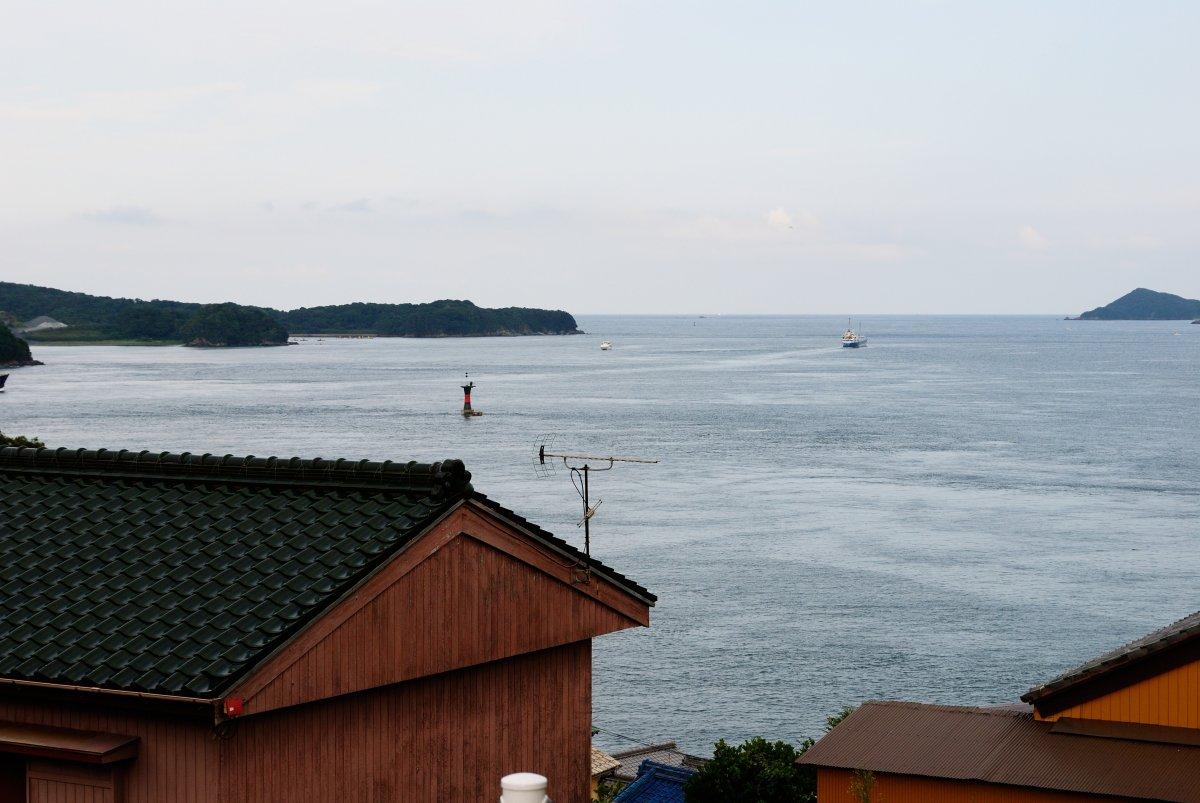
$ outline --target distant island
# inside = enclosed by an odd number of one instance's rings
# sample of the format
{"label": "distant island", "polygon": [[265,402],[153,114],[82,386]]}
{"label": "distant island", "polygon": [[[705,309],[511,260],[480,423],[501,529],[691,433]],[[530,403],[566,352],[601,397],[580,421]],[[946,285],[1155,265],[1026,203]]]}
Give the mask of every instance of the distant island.
{"label": "distant island", "polygon": [[179,328],[186,345],[201,347],[236,347],[286,345],[288,341],[288,332],[281,323],[264,310],[230,303],[224,303],[203,306]]}
{"label": "distant island", "polygon": [[295,309],[288,311],[230,303],[212,304],[107,297],[0,281],[0,314],[11,331],[35,343],[178,343],[200,347],[265,346],[286,344],[289,334],[368,335],[387,337],[441,337],[579,334],[575,318],[565,311],[513,307],[496,309],[482,308],[467,300],[445,300],[419,304],[356,303]]}
{"label": "distant island", "polygon": [[1177,295],[1142,288],[1138,288],[1107,305],[1082,313],[1076,320],[1183,320],[1200,318],[1200,300],[1187,299]]}
{"label": "distant island", "polygon": [[30,349],[26,341],[13,334],[6,326],[0,325],[0,367],[16,367],[43,364],[38,361],[32,359]]}

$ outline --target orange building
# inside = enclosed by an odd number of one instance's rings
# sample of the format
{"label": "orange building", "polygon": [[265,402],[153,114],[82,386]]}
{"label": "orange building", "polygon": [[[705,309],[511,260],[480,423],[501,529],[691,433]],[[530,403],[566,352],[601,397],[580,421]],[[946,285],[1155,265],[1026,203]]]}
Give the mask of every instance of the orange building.
{"label": "orange building", "polygon": [[1023,695],[1023,704],[984,708],[942,706],[907,702],[875,701],[863,705],[804,754],[798,762],[818,769],[818,803],[1067,803],[1104,800],[1200,802],[1200,616],[1199,612],[1077,667]]}

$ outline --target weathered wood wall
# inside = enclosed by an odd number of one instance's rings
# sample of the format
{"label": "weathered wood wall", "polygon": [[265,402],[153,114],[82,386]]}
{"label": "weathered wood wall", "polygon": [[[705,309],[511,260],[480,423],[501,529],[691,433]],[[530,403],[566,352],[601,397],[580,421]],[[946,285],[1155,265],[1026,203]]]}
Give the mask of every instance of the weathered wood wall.
{"label": "weathered wood wall", "polygon": [[101,767],[87,767],[65,763],[45,761],[34,761],[29,764],[27,772],[28,803],[123,803],[121,788],[123,772],[121,768]]}
{"label": "weathered wood wall", "polygon": [[[141,738],[139,757],[123,769],[123,802],[131,803],[217,803],[219,750],[217,738],[211,733],[211,725],[159,715],[40,700],[23,702],[0,698],[0,720],[130,735]],[[48,782],[38,784],[38,795],[60,794],[62,785]],[[30,762],[30,768],[41,766],[44,770],[47,765]]]}
{"label": "weathered wood wall", "polygon": [[127,710],[12,697],[0,698],[0,720],[99,731],[140,737],[140,755],[115,775],[62,779],[48,762],[29,762],[29,794],[40,803],[454,803],[498,800],[500,776],[520,770],[546,774],[555,803],[584,803],[590,799],[591,637],[648,623],[649,605],[597,577],[580,584],[576,566],[485,510],[465,505],[425,535],[263,664],[228,696],[246,696],[246,715],[214,730],[211,723]]}
{"label": "weathered wood wall", "polygon": [[515,533],[466,508],[420,539],[360,589],[338,605],[228,694],[244,698],[247,715],[378,687],[560,645],[640,625],[648,615],[648,606],[616,591],[597,577],[586,585],[573,582],[574,572],[557,557],[536,549]]}
{"label": "weathered wood wall", "polygon": [[556,803],[584,803],[589,799],[591,696],[591,643],[586,641],[344,697],[271,712],[237,721],[229,738],[221,742],[221,800],[225,803],[450,803],[498,800],[500,776],[515,771],[536,771],[550,778],[550,795]]}

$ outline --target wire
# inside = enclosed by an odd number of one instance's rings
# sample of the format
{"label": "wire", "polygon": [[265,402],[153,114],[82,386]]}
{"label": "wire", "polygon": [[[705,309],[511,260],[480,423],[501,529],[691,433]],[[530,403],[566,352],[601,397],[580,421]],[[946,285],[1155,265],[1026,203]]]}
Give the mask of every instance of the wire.
{"label": "wire", "polygon": [[571,481],[581,499],[586,503],[588,502],[581,484],[577,482],[577,477],[579,477],[583,474],[579,468],[570,467],[570,475]]}
{"label": "wire", "polygon": [[622,739],[647,747],[660,747],[662,743],[656,743],[642,740],[597,726],[593,724],[592,727],[595,731]]}

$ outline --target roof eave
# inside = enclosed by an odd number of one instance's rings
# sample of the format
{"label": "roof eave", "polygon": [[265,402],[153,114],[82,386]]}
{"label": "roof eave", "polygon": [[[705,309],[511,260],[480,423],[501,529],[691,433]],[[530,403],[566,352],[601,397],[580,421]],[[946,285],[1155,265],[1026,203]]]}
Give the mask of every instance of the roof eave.
{"label": "roof eave", "polygon": [[223,696],[202,697],[157,693],[93,686],[77,685],[9,678],[0,678],[0,695],[8,693],[73,701],[90,701],[103,704],[116,704],[122,707],[148,707],[208,714],[219,715]]}
{"label": "roof eave", "polygon": [[[477,493],[472,493],[464,501],[475,509],[488,515],[502,520],[509,526],[519,531],[527,537],[559,555],[574,561],[585,557],[576,550],[565,549],[544,537],[540,528],[532,527],[505,514],[507,510],[500,506],[484,504]],[[606,566],[592,559],[590,564],[592,573],[651,608],[656,605],[657,597],[641,588],[633,586],[624,578],[619,578]]]}
{"label": "roof eave", "polygon": [[1186,664],[1200,660],[1200,638],[1191,633],[1187,638],[1167,643],[1152,650],[1144,649],[1122,656],[1109,664],[1100,666],[1076,676],[1036,687],[1022,695],[1021,700],[1035,706],[1041,715],[1051,715]]}

